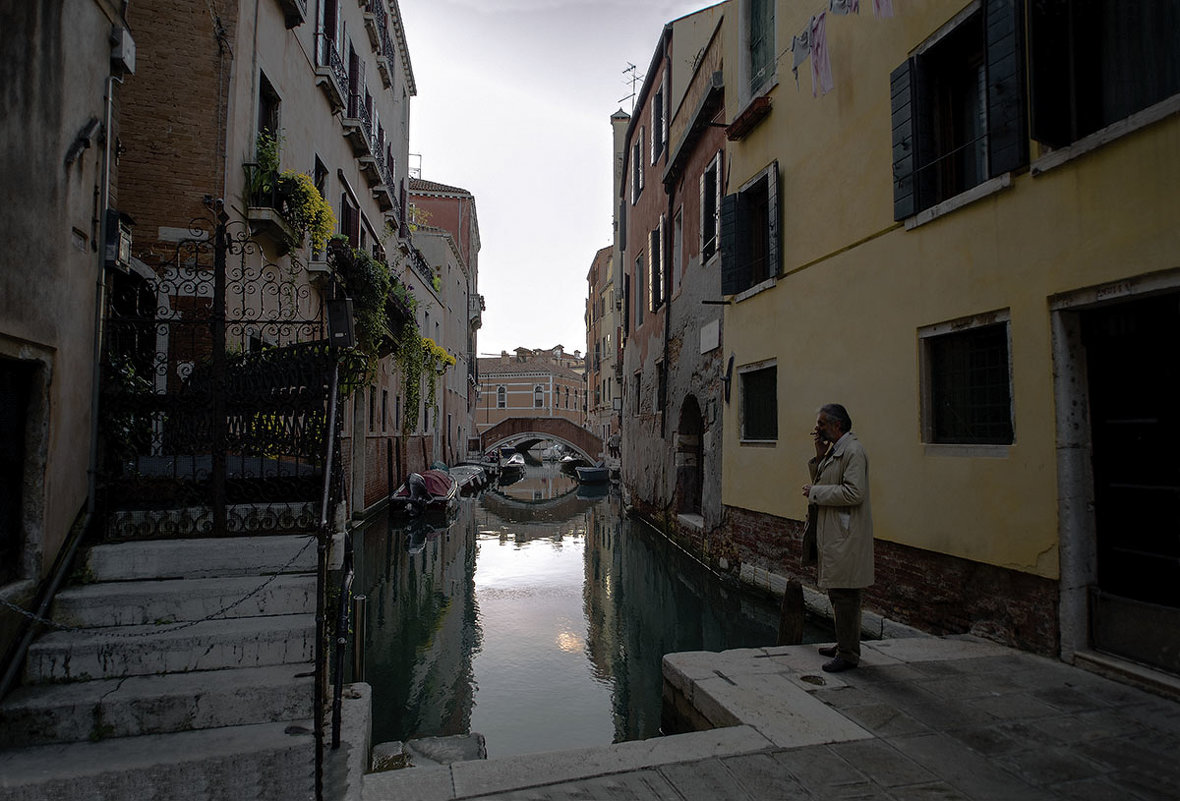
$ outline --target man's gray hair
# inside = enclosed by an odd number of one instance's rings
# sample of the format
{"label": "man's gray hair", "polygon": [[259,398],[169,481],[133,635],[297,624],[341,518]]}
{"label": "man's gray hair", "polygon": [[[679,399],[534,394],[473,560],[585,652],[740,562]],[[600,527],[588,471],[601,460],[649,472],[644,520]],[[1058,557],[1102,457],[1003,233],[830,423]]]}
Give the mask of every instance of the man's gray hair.
{"label": "man's gray hair", "polygon": [[821,406],[818,413],[823,415],[836,422],[840,425],[841,431],[846,433],[852,429],[852,421],[845,407],[840,404],[831,403]]}

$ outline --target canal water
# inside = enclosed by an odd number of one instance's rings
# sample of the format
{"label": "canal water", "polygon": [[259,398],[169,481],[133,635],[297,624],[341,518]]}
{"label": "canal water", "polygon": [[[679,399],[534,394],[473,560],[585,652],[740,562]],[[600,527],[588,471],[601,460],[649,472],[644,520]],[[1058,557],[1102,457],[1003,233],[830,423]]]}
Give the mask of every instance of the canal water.
{"label": "canal water", "polygon": [[[658,737],[660,729],[663,654],[672,652],[774,645],[779,611],[771,601],[723,586],[712,574],[642,522],[623,517],[617,490],[581,487],[552,463],[528,466],[521,479],[463,500],[454,521],[407,527],[381,515],[355,534],[357,575],[354,591],[367,596],[367,621],[364,628],[366,680],[373,688],[373,743],[479,732],[485,736],[489,758]],[[810,627],[804,637],[810,642],[832,638],[826,631]]]}

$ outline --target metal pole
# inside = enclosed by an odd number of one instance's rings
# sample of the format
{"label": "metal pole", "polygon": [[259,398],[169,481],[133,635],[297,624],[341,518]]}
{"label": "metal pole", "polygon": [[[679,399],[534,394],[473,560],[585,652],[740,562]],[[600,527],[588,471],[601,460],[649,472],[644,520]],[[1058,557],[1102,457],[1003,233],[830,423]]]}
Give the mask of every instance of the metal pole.
{"label": "metal pole", "polygon": [[317,587],[314,698],[313,703],[313,727],[315,735],[315,753],[316,799],[323,799],[323,780],[325,691],[327,679],[327,666],[324,640],[326,636],[325,615],[328,547],[330,540],[329,532],[330,496],[335,449],[339,363],[334,361],[329,393],[327,423],[328,439],[325,457],[321,514],[317,531]]}
{"label": "metal pole", "polygon": [[225,536],[227,532],[226,501],[226,400],[224,395],[226,372],[226,224],[227,216],[223,210],[219,215],[215,238],[215,257],[213,307],[211,311],[213,380],[212,393],[212,465],[211,470],[213,531],[215,536]]}

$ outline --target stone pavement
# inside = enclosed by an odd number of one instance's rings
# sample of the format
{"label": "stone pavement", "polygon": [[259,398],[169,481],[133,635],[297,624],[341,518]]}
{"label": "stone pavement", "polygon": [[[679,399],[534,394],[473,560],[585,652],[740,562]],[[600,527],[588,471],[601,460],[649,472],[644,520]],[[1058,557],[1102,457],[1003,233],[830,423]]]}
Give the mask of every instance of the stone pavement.
{"label": "stone pavement", "polygon": [[814,645],[669,655],[664,664],[665,681],[677,707],[713,729],[609,746],[373,774],[364,777],[364,801],[486,799],[520,801],[567,800],[753,801],[767,799],[1025,800],[1118,801],[1180,799],[1180,704],[1065,664],[969,638],[916,638],[866,642],[861,668],[837,675],[823,674]]}

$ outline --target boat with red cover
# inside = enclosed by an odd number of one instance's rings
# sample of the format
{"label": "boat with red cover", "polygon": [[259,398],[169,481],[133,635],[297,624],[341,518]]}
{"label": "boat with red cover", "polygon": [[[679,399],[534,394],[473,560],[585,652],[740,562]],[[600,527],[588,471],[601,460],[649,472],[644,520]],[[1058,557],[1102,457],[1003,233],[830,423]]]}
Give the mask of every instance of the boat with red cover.
{"label": "boat with red cover", "polygon": [[457,505],[459,493],[459,484],[446,471],[432,469],[417,473],[411,473],[406,480],[390,498],[390,512],[415,516],[426,513],[447,513]]}

